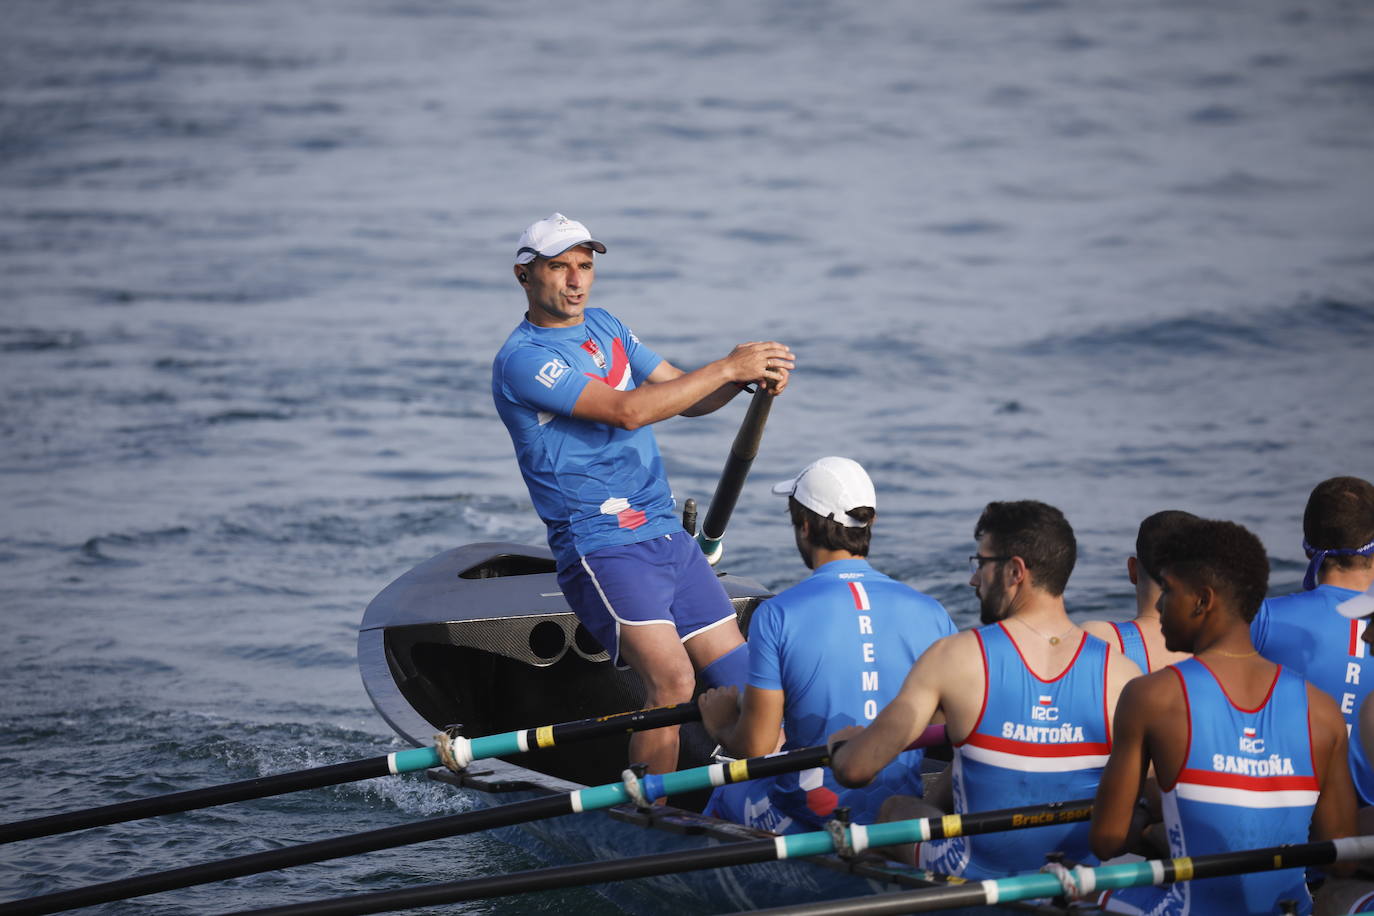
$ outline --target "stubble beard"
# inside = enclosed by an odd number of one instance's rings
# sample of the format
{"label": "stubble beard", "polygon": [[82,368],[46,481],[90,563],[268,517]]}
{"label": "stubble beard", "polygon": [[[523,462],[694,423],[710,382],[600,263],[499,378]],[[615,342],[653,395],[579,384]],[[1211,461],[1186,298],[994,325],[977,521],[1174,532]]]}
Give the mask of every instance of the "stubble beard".
{"label": "stubble beard", "polygon": [[1008,608],[1004,607],[1002,599],[1004,592],[998,585],[992,585],[985,591],[979,591],[978,595],[980,603],[980,620],[983,625],[990,625],[1005,620],[1008,616]]}

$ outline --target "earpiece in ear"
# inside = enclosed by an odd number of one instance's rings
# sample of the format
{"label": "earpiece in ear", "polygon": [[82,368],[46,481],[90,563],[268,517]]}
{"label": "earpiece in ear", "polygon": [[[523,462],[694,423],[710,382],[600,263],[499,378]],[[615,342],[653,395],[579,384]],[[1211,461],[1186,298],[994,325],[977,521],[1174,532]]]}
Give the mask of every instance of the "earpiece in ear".
{"label": "earpiece in ear", "polygon": [[522,272],[523,273],[518,274],[518,278],[519,282],[523,283],[527,282],[528,278],[527,274]]}

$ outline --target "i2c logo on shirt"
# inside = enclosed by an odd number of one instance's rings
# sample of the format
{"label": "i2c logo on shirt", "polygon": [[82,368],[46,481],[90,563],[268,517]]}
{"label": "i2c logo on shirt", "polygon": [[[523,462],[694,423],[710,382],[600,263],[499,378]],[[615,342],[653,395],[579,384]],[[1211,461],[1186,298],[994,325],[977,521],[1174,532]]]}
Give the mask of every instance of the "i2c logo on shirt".
{"label": "i2c logo on shirt", "polygon": [[560,360],[551,360],[542,366],[536,377],[541,384],[551,389],[570,368],[567,364]]}

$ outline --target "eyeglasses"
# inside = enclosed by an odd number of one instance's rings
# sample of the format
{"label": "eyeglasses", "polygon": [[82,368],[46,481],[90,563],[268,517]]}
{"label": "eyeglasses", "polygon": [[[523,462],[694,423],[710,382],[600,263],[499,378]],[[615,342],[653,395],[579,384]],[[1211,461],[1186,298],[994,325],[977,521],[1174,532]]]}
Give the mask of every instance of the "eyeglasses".
{"label": "eyeglasses", "polygon": [[1013,558],[1009,556],[984,556],[975,554],[968,557],[969,567],[971,575],[977,575],[984,563],[991,562],[1005,562]]}

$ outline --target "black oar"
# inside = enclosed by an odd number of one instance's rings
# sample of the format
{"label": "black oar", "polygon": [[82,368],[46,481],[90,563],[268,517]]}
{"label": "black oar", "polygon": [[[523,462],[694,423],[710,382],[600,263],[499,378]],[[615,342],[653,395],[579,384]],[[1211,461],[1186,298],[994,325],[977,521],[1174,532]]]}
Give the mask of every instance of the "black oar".
{"label": "black oar", "polygon": [[[563,866],[413,888],[238,912],[235,916],[352,916],[606,882],[819,855],[835,851],[835,837],[827,830],[616,860]],[[844,842],[857,851],[880,846],[1084,821],[1091,817],[1091,799],[994,811],[894,822],[844,830]]]}
{"label": "black oar", "polygon": [[697,540],[710,563],[715,566],[723,552],[721,541],[751,465],[758,452],[763,431],[774,397],[765,386],[759,385],[754,394],[733,443]]}
{"label": "black oar", "polygon": [[[567,794],[531,800],[275,850],[49,894],[0,905],[0,914],[36,916],[278,869],[586,811],[602,809],[632,801],[645,803],[674,794],[698,791],[716,786],[827,765],[830,757],[825,746],[817,746],[773,755],[704,766],[682,771],[577,790]],[[912,747],[922,747],[945,740],[943,726],[931,727]]]}
{"label": "black oar", "polygon": [[[1094,867],[1078,866],[1068,872],[1082,897],[1106,890],[1308,866],[1374,858],[1374,835],[1173,859],[1150,860]],[[749,916],[871,916],[923,912],[958,907],[989,905],[1065,894],[1066,888],[1059,878],[1047,872],[1033,872],[997,879],[882,895],[754,911]]]}
{"label": "black oar", "polygon": [[[187,811],[383,776],[422,770],[442,765],[442,750],[439,746],[401,751],[377,757],[246,780],[203,789],[192,790],[0,825],[0,843],[49,836],[86,828]],[[644,730],[696,721],[701,716],[695,703],[689,702],[470,739],[453,739],[462,764],[470,760],[515,755],[524,751],[614,734]]]}

